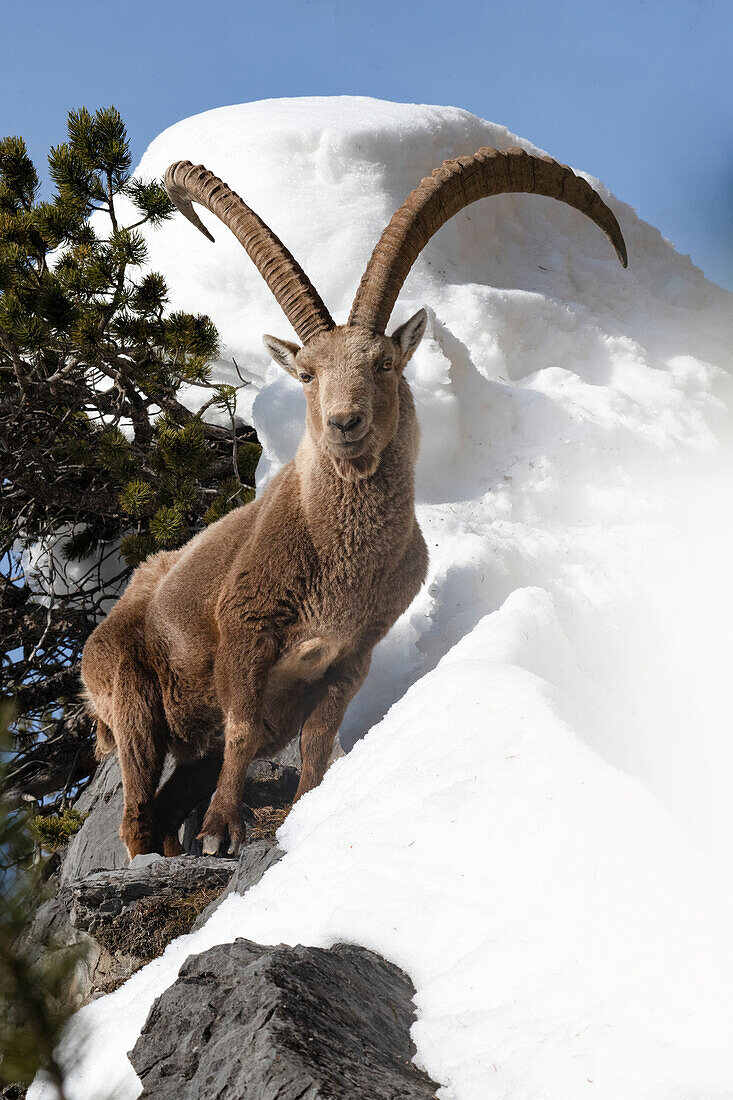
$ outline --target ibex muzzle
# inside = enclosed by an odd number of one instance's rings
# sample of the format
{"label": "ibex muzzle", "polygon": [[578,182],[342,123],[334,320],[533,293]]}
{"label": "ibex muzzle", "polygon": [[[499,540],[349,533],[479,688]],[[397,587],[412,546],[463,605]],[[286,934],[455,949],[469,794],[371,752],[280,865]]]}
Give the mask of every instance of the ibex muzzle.
{"label": "ibex muzzle", "polygon": [[[339,410],[328,417],[327,424],[333,431],[333,438],[336,443],[355,442],[365,434],[369,425],[365,423],[365,416],[352,410],[348,411]],[[341,438],[336,433],[341,433]]]}

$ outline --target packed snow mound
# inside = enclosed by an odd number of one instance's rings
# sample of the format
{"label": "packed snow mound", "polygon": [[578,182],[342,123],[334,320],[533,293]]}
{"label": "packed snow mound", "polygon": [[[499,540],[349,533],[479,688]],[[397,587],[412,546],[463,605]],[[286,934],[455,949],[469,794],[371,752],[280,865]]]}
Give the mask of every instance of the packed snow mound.
{"label": "packed snow mound", "polygon": [[[429,582],[375,654],[370,676],[348,712],[341,738],[354,748],[296,808],[279,834],[287,854],[245,898],[230,898],[200,933],[182,939],[115,993],[83,1010],[71,1035],[86,1034],[83,1053],[76,1052],[70,1096],[89,1100],[118,1077],[117,1097],[135,1097],[140,1087],[126,1059],[151,1005],[188,954],[241,935],[266,943],[362,943],[407,969],[417,989],[416,1059],[443,1086],[440,1100],[523,1100],[594,1095],[605,1100],[708,1100],[733,1094],[731,897],[733,668],[733,512],[730,398],[731,298],[591,178],[618,217],[629,251],[629,269],[622,271],[605,237],[586,218],[551,199],[505,195],[471,206],[446,225],[426,248],[406,283],[391,324],[427,305],[430,327],[408,370],[423,432],[418,478],[419,517],[432,555]],[[344,321],[370,251],[391,214],[423,176],[448,156],[529,143],[462,110],[341,98],[265,101],[208,112],[167,129],[144,155],[139,174],[158,177],[174,159],[200,161],[234,187],[286,243],[314,281],[337,322]],[[241,403],[265,443],[259,483],[294,455],[305,407],[299,386],[265,359],[260,334],[294,335],[240,245],[205,211],[215,246],[180,218],[148,236],[152,264],[166,274],[174,307],[209,312],[224,338],[218,377],[236,382],[232,358],[252,381]]]}
{"label": "packed snow mound", "polygon": [[728,883],[700,858],[641,784],[607,765],[580,740],[567,721],[567,699],[532,668],[564,640],[550,598],[540,589],[523,589],[460,641],[430,674],[415,684],[376,728],[330,771],[319,791],[298,806],[279,833],[287,854],[245,897],[230,896],[199,933],[183,937],[115,993],[82,1010],[77,1020],[92,1029],[77,1058],[70,1097],[134,1097],[140,1089],[124,1054],[133,1046],[155,997],[173,981],[186,956],[241,936],[263,943],[298,942],[326,947],[343,940],[376,950],[408,971],[416,987],[418,1063],[444,1085],[440,1100],[521,1100],[598,1097],[605,1100],[723,1100],[733,1081],[730,993],[733,959],[727,947],[733,913]]}

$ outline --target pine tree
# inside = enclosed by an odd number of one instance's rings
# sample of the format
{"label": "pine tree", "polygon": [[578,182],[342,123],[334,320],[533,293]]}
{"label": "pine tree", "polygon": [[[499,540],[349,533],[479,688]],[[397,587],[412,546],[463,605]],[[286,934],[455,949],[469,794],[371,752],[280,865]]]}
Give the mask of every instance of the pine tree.
{"label": "pine tree", "polygon": [[[65,1099],[64,1072],[54,1056],[63,1030],[75,1007],[71,1000],[72,974],[85,955],[83,947],[58,945],[47,934],[40,938],[32,935],[31,922],[47,892],[45,882],[46,868],[36,857],[31,825],[26,810],[12,811],[0,799],[0,1086],[12,1086],[3,1095],[25,1095],[25,1088],[42,1069],[60,1100]],[[7,765],[3,759],[8,750],[6,723],[9,713],[8,706],[0,706],[0,789],[6,777]]]}
{"label": "pine tree", "polygon": [[[236,417],[236,388],[210,383],[211,364],[218,353],[218,335],[209,317],[167,310],[168,289],[161,274],[145,270],[146,247],[140,226],[160,226],[174,210],[161,183],[133,178],[128,138],[120,114],[112,106],[92,114],[84,108],[68,115],[68,140],[52,149],[48,158],[55,194],[50,201],[41,200],[38,176],[20,137],[0,139],[0,447],[2,451],[2,500],[0,504],[0,625],[5,643],[2,694],[13,697],[18,715],[13,729],[19,754],[8,776],[11,793],[44,799],[44,809],[60,808],[92,771],[91,728],[78,699],[80,655],[85,639],[125,586],[132,568],[156,550],[176,548],[198,530],[253,496],[254,472],[260,451],[254,431]],[[208,399],[195,416],[180,399],[182,385],[208,386]],[[206,409],[219,409],[218,425],[203,418]],[[121,209],[136,211],[129,224],[123,224]]]}

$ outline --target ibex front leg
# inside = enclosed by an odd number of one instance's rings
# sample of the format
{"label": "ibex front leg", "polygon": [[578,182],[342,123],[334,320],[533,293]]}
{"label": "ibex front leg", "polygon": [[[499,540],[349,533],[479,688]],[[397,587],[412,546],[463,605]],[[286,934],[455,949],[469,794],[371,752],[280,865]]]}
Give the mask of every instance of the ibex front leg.
{"label": "ibex front leg", "polygon": [[248,768],[262,747],[262,701],[269,671],[277,656],[277,646],[270,632],[263,632],[244,640],[239,636],[230,640],[223,636],[215,668],[217,689],[225,715],[225,740],[223,762],[216,789],[206,814],[199,837],[203,842],[203,854],[217,854],[228,829],[231,852],[236,852],[245,839],[246,833],[242,812],[242,800]]}
{"label": "ibex front leg", "polygon": [[370,666],[371,651],[342,663],[329,671],[326,690],[303,726],[300,739],[302,765],[301,778],[294,798],[294,802],[307,792],[318,786],[324,776],[337,734],[349,703],[365,679]]}

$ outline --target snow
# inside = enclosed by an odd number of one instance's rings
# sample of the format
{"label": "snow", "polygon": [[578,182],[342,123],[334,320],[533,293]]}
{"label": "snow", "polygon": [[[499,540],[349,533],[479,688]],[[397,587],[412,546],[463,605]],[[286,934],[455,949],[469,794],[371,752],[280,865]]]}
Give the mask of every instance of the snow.
{"label": "snow", "polygon": [[[413,268],[392,318],[393,327],[426,304],[430,328],[408,371],[423,432],[418,475],[419,516],[431,553],[430,577],[422,592],[375,654],[370,677],[348,712],[341,738],[351,750],[295,809],[278,834],[286,855],[245,898],[230,897],[200,932],[179,939],[120,989],[79,1012],[67,1042],[72,1100],[137,1096],[141,1088],[126,1058],[152,1005],[189,954],[242,935],[263,943],[361,943],[404,967],[416,986],[415,1060],[441,1083],[440,1100],[575,1100],[716,1100],[733,1094],[732,809],[733,647],[733,513],[730,397],[731,299],[629,208],[588,177],[614,208],[629,246],[629,270],[621,270],[604,236],[582,216],[547,198],[505,195],[469,208],[440,231]],[[292,249],[341,323],[378,234],[409,190],[444,158],[488,146],[533,145],[462,110],[340,97],[259,102],[215,110],[181,122],[158,137],[143,157],[139,173],[159,176],[173,159],[201,161],[235,187]],[[264,444],[259,484],[294,454],[304,415],[301,391],[261,350],[263,331],[293,339],[293,332],[240,246],[213,217],[214,247],[180,218],[148,236],[152,265],[166,274],[174,307],[210,312],[224,339],[218,378],[237,383],[231,358],[254,383],[240,397]],[[30,1100],[53,1096],[37,1082]]]}

